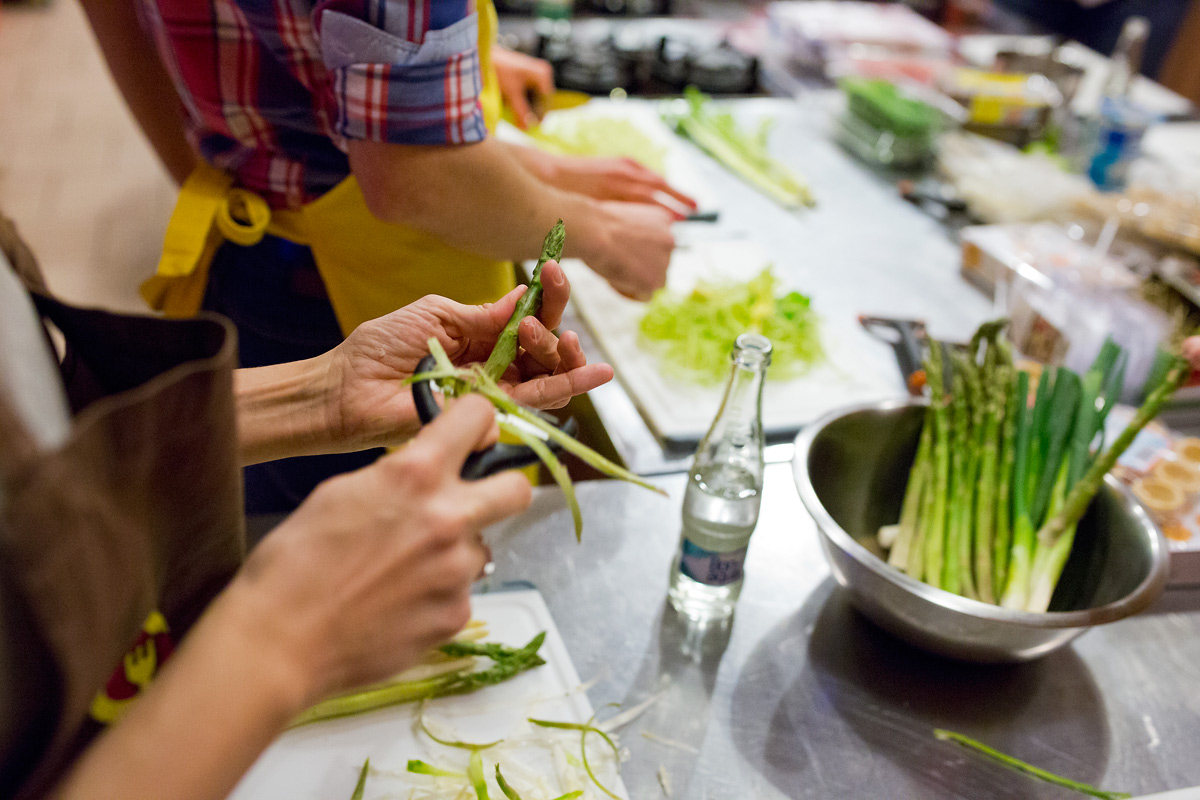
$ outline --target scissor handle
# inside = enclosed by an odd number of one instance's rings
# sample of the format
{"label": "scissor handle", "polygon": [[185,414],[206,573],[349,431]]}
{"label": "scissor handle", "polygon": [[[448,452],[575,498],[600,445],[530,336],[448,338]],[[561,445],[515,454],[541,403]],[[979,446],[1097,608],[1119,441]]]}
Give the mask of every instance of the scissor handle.
{"label": "scissor handle", "polygon": [[[467,457],[459,475],[465,480],[477,480],[506,470],[524,467],[538,462],[538,456],[533,450],[524,445],[497,443],[482,450],[474,452]],[[429,379],[413,381],[412,390],[415,407],[422,424],[429,424],[440,414],[441,409],[436,400]],[[417,374],[432,372],[436,367],[434,356],[427,356],[417,365]],[[573,416],[559,427],[567,435],[574,436],[578,426]],[[561,446],[551,439],[546,445],[554,452],[561,452]]]}

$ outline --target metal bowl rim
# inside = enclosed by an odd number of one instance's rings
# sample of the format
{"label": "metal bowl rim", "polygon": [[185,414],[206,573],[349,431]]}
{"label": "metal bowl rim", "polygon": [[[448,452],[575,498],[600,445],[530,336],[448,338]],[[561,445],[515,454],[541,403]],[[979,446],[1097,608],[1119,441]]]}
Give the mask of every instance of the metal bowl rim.
{"label": "metal bowl rim", "polygon": [[1008,609],[957,595],[917,580],[891,566],[860,544],[837,524],[818,498],[809,476],[808,459],[814,439],[829,425],[845,417],[867,411],[886,412],[912,406],[923,407],[929,405],[927,401],[904,397],[844,406],[824,415],[806,426],[796,438],[793,460],[793,475],[801,500],[816,522],[819,531],[856,562],[878,576],[941,608],[977,618],[1034,628],[1082,628],[1111,622],[1136,614],[1150,605],[1166,587],[1169,567],[1167,549],[1161,533],[1132,493],[1109,474],[1105,482],[1109,489],[1119,493],[1141,529],[1150,533],[1151,566],[1146,577],[1125,597],[1104,605],[1075,611],[1036,612]]}

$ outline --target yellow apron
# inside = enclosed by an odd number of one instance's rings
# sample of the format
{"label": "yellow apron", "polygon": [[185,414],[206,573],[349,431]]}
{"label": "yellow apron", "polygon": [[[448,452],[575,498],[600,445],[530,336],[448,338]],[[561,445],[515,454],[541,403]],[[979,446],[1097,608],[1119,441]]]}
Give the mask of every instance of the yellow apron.
{"label": "yellow apron", "polygon": [[[171,317],[191,316],[200,309],[207,284],[209,265],[219,246],[227,240],[243,246],[254,245],[267,233],[310,247],[344,335],[362,323],[386,314],[427,294],[439,294],[463,303],[478,304],[496,300],[516,284],[512,264],[464,252],[414,228],[382,222],[370,213],[356,178],[350,176],[320,198],[295,210],[271,210],[262,198],[247,190],[233,187],[232,175],[203,164],[184,182],[165,236],[163,254],[156,274],[142,285],[141,294],[151,307]],[[479,60],[483,77],[481,103],[488,130],[493,130],[501,114],[501,94],[490,54],[498,23],[492,0],[479,0]]]}

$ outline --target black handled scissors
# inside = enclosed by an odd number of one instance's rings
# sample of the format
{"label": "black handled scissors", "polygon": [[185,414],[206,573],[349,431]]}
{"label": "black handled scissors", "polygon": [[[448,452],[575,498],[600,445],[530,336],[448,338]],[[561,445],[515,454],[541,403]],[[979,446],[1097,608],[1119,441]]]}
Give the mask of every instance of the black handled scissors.
{"label": "black handled scissors", "polygon": [[[460,474],[464,480],[478,480],[502,471],[528,466],[540,461],[533,450],[524,445],[497,443],[482,450],[472,453],[466,460]],[[429,378],[412,382],[412,393],[416,409],[422,424],[429,424],[442,411],[434,396],[433,389]],[[436,362],[433,356],[426,356],[417,366],[416,374],[431,372],[436,369]],[[561,424],[560,430],[573,437],[577,430],[576,420],[572,417]],[[550,439],[546,444],[555,453],[561,452],[561,446]]]}

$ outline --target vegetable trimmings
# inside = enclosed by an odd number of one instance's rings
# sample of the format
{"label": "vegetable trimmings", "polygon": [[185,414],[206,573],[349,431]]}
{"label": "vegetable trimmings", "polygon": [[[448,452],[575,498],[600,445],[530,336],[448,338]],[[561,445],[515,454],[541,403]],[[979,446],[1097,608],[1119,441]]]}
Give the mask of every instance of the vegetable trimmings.
{"label": "vegetable trimmings", "polygon": [[695,382],[716,383],[726,379],[729,368],[729,354],[738,335],[747,332],[760,333],[771,340],[774,349],[768,379],[786,379],[796,377],[824,357],[819,332],[819,319],[810,306],[810,299],[797,291],[778,295],[778,280],[768,267],[749,281],[722,283],[701,281],[685,297],[665,289],[656,293],[640,323],[639,329],[644,346],[661,357],[668,372]]}

